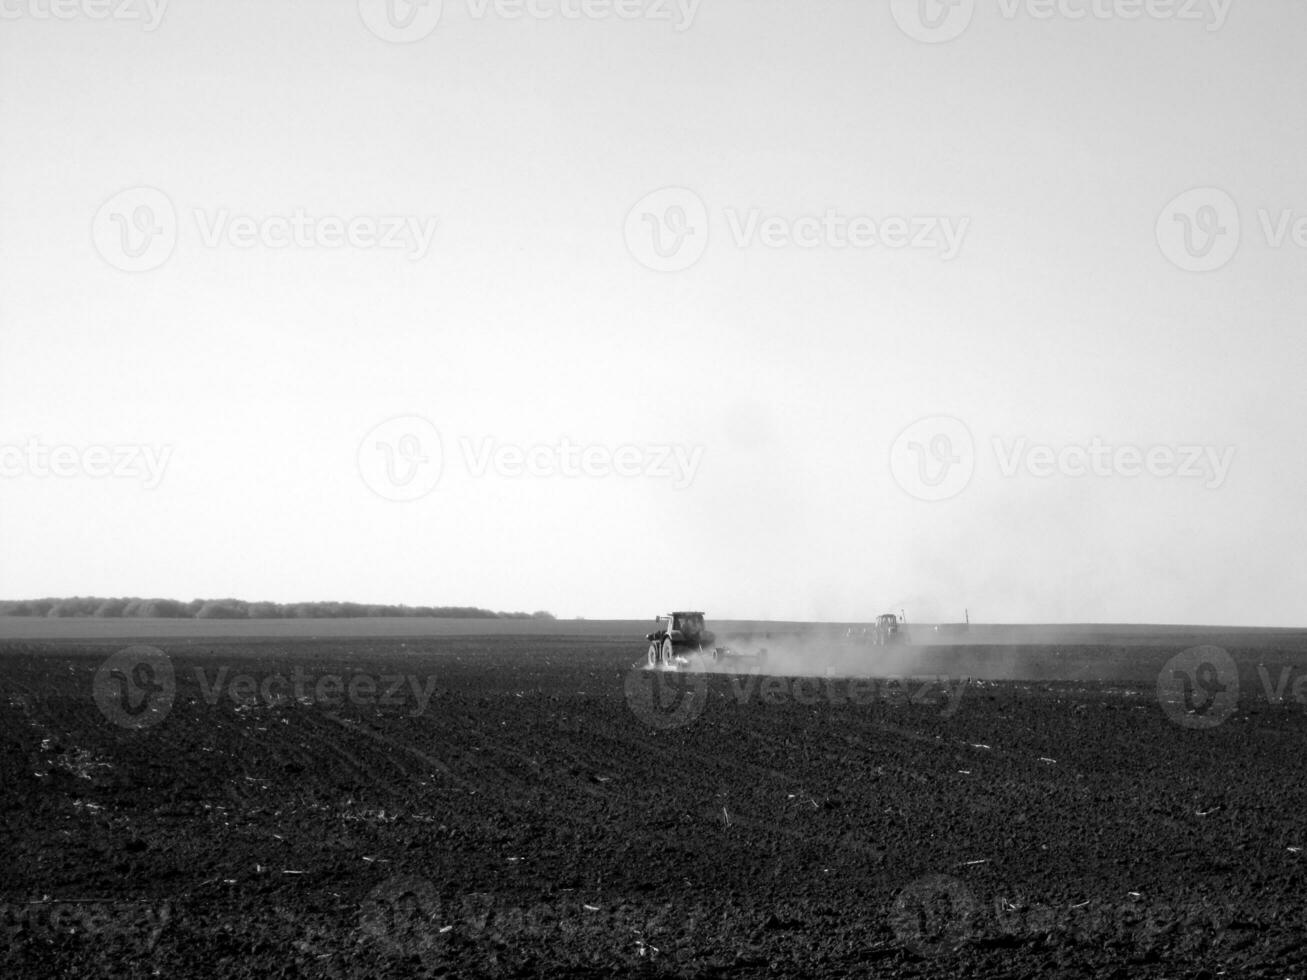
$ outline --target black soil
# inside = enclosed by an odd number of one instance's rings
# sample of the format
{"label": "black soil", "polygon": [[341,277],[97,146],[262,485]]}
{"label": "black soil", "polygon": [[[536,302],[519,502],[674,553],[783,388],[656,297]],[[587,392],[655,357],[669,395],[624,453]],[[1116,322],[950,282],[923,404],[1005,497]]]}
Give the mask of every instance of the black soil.
{"label": "black soil", "polygon": [[[630,674],[642,644],[565,638],[481,637],[470,639],[165,644],[176,686],[163,719],[140,729],[114,722],[95,699],[97,671],[119,647],[13,644],[0,649],[1,819],[6,850],[0,869],[0,971],[6,976],[482,976],[1287,977],[1307,975],[1307,713],[1292,684],[1307,668],[1304,646],[1229,648],[1239,669],[1239,701],[1219,726],[1169,717],[1156,692],[1159,672],[1180,646],[922,650],[919,674],[948,674],[948,683],[880,682],[853,689],[841,678],[764,682],[756,676]],[[1262,677],[1287,681],[1278,704],[1266,695]],[[977,680],[999,665],[1025,680]],[[336,676],[353,699],[313,685]]]}

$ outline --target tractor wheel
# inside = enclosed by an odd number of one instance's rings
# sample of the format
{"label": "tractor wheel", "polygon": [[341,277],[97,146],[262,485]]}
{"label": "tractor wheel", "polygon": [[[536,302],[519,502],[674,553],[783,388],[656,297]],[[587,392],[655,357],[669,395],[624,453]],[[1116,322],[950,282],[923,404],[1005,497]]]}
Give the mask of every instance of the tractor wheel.
{"label": "tractor wheel", "polygon": [[674,648],[671,639],[668,638],[663,641],[662,650],[662,656],[664,664],[669,667],[674,664]]}
{"label": "tractor wheel", "polygon": [[659,645],[655,642],[651,642],[647,654],[648,667],[653,668],[657,667],[659,663]]}

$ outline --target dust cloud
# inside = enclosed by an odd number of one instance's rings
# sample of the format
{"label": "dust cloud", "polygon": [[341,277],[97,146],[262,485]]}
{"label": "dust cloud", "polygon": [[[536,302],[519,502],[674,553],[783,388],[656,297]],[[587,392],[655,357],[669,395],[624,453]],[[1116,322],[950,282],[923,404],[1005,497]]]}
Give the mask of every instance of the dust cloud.
{"label": "dust cloud", "polygon": [[724,657],[711,665],[711,671],[727,673],[762,673],[785,676],[881,677],[909,673],[919,669],[920,657],[908,644],[876,645],[854,638],[846,638],[838,635],[764,634],[722,637],[719,642],[729,650],[743,655]]}

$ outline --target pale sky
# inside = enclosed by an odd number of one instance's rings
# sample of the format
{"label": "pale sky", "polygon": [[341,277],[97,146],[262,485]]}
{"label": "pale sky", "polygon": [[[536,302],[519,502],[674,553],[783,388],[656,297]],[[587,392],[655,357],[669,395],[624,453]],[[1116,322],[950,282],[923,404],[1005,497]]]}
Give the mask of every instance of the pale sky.
{"label": "pale sky", "polygon": [[0,0],[0,472],[0,598],[80,594],[465,604],[593,617],[643,617],[686,605],[720,618],[864,619],[901,606],[911,619],[1146,622],[1307,625],[1307,382],[1307,6],[1295,0],[1093,0],[894,3],[622,0],[626,19],[601,0],[533,0],[518,19],[482,0],[385,9],[385,0],[154,2],[67,0]]}

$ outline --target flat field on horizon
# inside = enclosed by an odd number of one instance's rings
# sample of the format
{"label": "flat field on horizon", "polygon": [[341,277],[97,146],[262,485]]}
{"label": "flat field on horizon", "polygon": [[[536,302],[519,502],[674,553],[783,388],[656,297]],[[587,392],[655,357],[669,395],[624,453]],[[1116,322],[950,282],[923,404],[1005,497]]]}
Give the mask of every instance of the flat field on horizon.
{"label": "flat field on horizon", "polygon": [[[628,638],[637,652],[654,619],[572,619],[558,620],[398,617],[307,619],[157,619],[73,617],[59,618],[0,616],[0,640],[174,640],[363,637],[429,638],[458,636]],[[1254,646],[1289,644],[1307,641],[1307,629],[1232,626],[1142,624],[973,624],[969,626],[908,623],[913,643],[924,645],[1100,643],[1160,644],[1230,642]],[[765,634],[839,638],[848,627],[866,624],[789,621],[710,619],[708,624],[721,636],[761,636]]]}

